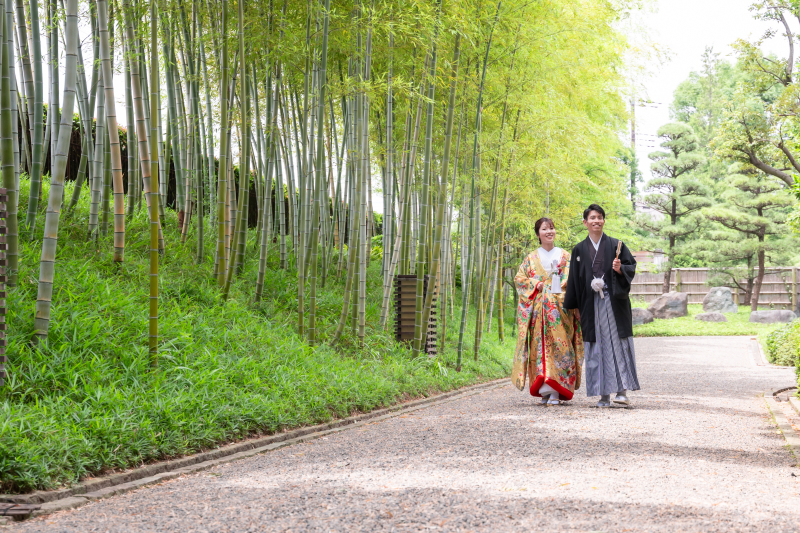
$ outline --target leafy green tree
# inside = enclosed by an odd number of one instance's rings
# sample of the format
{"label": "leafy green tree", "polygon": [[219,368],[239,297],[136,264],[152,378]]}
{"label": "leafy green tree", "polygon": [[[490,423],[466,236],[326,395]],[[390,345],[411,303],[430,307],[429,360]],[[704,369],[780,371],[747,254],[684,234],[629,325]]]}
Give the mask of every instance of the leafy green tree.
{"label": "leafy green tree", "polygon": [[[783,0],[776,2],[758,2],[754,4],[755,18],[775,23],[778,30],[770,30],[761,40],[754,42],[739,40],[735,45],[739,58],[739,67],[747,78],[738,83],[733,94],[725,103],[720,125],[712,143],[717,153],[722,157],[745,163],[781,180],[787,187],[792,187],[795,181],[794,174],[800,171],[797,135],[800,131],[798,120],[797,97],[799,88],[794,70],[795,55],[794,50],[795,34],[789,23],[790,19],[800,20],[800,3]],[[778,57],[764,54],[761,47],[765,40],[780,34],[787,40],[787,57]]]}
{"label": "leafy green tree", "polygon": [[648,155],[653,162],[650,169],[654,177],[647,182],[642,203],[657,214],[654,216],[645,212],[638,216],[638,224],[654,236],[652,249],[663,248],[666,243],[667,262],[665,267],[662,293],[669,292],[671,273],[676,255],[681,253],[681,249],[687,237],[696,232],[702,221],[698,211],[711,203],[709,197],[710,189],[694,172],[707,160],[699,148],[698,140],[689,124],[677,122],[664,125],[658,131],[658,136],[662,139],[661,146],[666,150],[654,152]]}
{"label": "leafy green tree", "polygon": [[754,254],[758,271],[750,300],[751,310],[757,310],[759,296],[765,272],[767,254],[783,252],[790,244],[786,237],[791,235],[785,221],[789,208],[794,202],[792,196],[775,177],[767,175],[751,167],[728,177],[729,187],[723,194],[725,205],[712,207],[707,212],[707,217],[731,231],[742,235],[733,242],[739,245],[740,255],[750,263]]}

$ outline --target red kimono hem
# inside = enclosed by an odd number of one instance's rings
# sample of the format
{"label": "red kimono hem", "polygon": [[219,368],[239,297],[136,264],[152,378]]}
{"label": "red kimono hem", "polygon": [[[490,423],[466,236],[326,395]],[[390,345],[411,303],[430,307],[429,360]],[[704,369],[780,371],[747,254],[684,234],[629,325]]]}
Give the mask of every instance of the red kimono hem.
{"label": "red kimono hem", "polygon": [[560,399],[567,401],[572,400],[574,393],[560,385],[556,380],[550,379],[545,379],[543,375],[538,375],[530,387],[530,394],[535,397],[541,397],[539,390],[543,384],[547,384],[559,393]]}

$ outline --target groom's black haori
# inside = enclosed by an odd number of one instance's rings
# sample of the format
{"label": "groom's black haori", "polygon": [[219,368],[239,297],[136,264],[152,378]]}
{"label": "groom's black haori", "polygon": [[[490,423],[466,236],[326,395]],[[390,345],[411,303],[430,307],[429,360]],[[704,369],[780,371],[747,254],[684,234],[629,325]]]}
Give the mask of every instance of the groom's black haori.
{"label": "groom's black haori", "polygon": [[636,262],[627,246],[623,243],[619,258],[621,262],[621,275],[614,271],[612,265],[619,240],[603,234],[595,258],[595,250],[588,236],[572,249],[570,271],[563,306],[567,309],[579,308],[583,340],[596,343],[594,305],[594,291],[591,286],[593,278],[603,278],[606,282],[619,336],[624,338],[633,336],[631,307],[629,295],[636,268]]}
{"label": "groom's black haori", "polygon": [[[607,236],[602,230],[605,223],[605,213],[600,205],[592,204],[584,212],[584,223],[591,234],[584,240],[574,247],[571,257],[570,271],[563,305],[565,309],[579,309],[584,344],[587,396],[601,396],[598,407],[610,407],[610,394],[617,393],[614,403],[628,405],[627,390],[640,390],[636,369],[631,307],[629,296],[636,269],[636,262],[628,248],[617,239]],[[613,267],[617,257],[620,264],[620,272],[616,272]]]}

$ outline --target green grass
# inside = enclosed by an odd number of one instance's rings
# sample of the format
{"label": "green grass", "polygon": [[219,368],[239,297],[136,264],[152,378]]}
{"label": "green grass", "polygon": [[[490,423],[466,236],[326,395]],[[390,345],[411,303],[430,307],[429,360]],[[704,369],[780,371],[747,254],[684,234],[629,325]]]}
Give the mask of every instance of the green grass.
{"label": "green grass", "polygon": [[[770,332],[780,325],[749,323],[750,307],[740,305],[737,313],[724,314],[728,322],[713,323],[700,321],[693,318],[698,314],[703,313],[702,304],[689,304],[688,309],[688,316],[670,319],[657,319],[648,324],[634,326],[633,331],[635,337],[699,336],[718,336],[755,335]],[[648,307],[643,301],[634,301],[633,307]]]}
{"label": "green grass", "polygon": [[[311,349],[297,333],[296,274],[277,269],[277,253],[272,251],[262,304],[252,303],[258,264],[253,230],[244,275],[233,283],[229,301],[223,302],[212,276],[214,239],[208,231],[205,264],[194,264],[194,243],[181,246],[172,212],[163,225],[167,249],[161,265],[159,370],[151,372],[147,364],[148,238],[145,209],[128,224],[125,263],[113,264],[110,236],[98,244],[86,241],[88,193],[83,195],[83,204],[73,218],[62,215],[49,340],[34,347],[31,343],[44,212],[40,213],[37,241],[21,240],[19,286],[8,294],[8,382],[0,391],[0,492],[22,492],[68,485],[88,476],[194,452],[235,440],[367,411],[403,400],[509,375],[514,342],[513,315],[509,308],[506,343],[500,346],[495,332],[484,335],[478,362],[472,360],[472,334],[467,336],[463,372],[454,369],[458,320],[449,320],[445,351],[435,358],[413,358],[407,346],[395,344],[391,332],[378,329],[381,290],[378,260],[372,262],[368,279],[367,336],[362,349],[348,329],[336,348],[325,343],[334,332],[341,307],[344,280],[331,275],[318,300],[321,346]],[[23,180],[22,198],[27,198],[27,180]],[[40,206],[47,205],[47,183]]]}

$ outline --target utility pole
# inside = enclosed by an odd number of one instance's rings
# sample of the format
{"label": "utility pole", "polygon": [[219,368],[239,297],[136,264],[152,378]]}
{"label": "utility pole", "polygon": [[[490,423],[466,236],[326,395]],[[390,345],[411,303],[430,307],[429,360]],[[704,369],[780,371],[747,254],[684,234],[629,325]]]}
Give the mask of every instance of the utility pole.
{"label": "utility pole", "polygon": [[631,160],[630,177],[631,187],[630,192],[633,212],[635,213],[636,209],[635,201],[636,195],[636,176],[638,168],[638,163],[636,155],[635,114],[635,94],[631,99],[630,103],[631,107],[631,153],[632,157]]}

